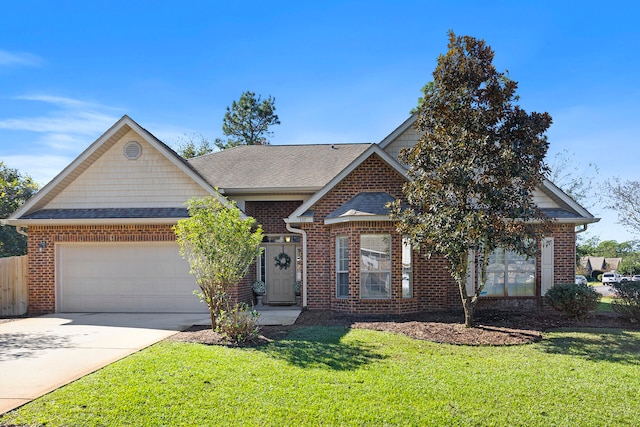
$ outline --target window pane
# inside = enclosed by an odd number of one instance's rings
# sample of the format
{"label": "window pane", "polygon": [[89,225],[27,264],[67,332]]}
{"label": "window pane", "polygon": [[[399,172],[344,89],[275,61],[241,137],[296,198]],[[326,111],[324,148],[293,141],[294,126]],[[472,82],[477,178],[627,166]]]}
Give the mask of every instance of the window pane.
{"label": "window pane", "polygon": [[489,258],[487,268],[487,278],[486,283],[481,295],[486,296],[504,296],[505,290],[504,282],[505,264],[504,251],[501,249],[497,249],[489,255]]}
{"label": "window pane", "polygon": [[489,261],[487,269],[487,278],[485,287],[482,293],[483,296],[535,296],[535,289],[536,258],[530,258],[512,251],[506,251],[502,249],[496,249],[489,257]]}
{"label": "window pane", "polygon": [[412,249],[410,244],[407,238],[403,237],[402,244],[402,298],[410,298],[413,296],[412,281]]}
{"label": "window pane", "polygon": [[370,272],[361,272],[361,294],[362,298],[390,298],[390,273]]}
{"label": "window pane", "polygon": [[337,276],[337,297],[341,298],[348,297],[348,273],[338,273]]}
{"label": "window pane", "polygon": [[336,296],[339,298],[348,298],[349,280],[349,261],[348,240],[348,236],[336,236]]}
{"label": "window pane", "polygon": [[507,258],[509,263],[508,270],[508,296],[533,296],[535,293],[535,258],[531,258],[527,259],[526,255],[521,255],[510,251]]}
{"label": "window pane", "polygon": [[259,271],[258,280],[262,281],[266,283],[266,267],[265,254],[266,250],[264,247],[263,249],[260,256],[260,263],[259,261],[260,266]]}
{"label": "window pane", "polygon": [[361,235],[361,245],[360,249],[361,269],[361,298],[390,298],[391,294],[391,265],[390,246],[391,240],[390,235]]}

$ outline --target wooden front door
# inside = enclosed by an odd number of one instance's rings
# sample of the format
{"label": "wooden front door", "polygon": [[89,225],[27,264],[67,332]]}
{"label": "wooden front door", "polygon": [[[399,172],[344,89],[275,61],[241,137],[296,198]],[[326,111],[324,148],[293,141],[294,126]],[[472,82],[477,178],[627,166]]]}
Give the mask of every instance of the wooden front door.
{"label": "wooden front door", "polygon": [[[295,303],[294,284],[296,277],[296,244],[284,244],[282,245],[272,245],[266,246],[265,258],[266,266],[266,293],[265,302],[271,304],[291,304]],[[286,268],[281,265],[288,259],[281,254],[285,253],[288,256],[289,264]]]}

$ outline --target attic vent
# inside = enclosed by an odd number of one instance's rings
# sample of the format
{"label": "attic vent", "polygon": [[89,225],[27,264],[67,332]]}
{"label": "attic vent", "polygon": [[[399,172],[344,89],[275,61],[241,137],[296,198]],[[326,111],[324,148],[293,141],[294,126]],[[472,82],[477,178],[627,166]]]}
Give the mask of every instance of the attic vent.
{"label": "attic vent", "polygon": [[142,149],[140,144],[138,142],[134,141],[129,141],[124,147],[124,156],[130,160],[135,160],[140,157]]}

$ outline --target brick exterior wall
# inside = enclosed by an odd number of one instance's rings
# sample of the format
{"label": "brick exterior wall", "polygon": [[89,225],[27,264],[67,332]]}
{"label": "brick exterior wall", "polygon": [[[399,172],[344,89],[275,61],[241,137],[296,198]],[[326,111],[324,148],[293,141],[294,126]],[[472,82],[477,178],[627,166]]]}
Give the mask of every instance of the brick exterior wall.
{"label": "brick exterior wall", "polygon": [[[308,309],[330,309],[358,313],[398,313],[419,311],[422,307],[419,297],[403,299],[401,288],[401,237],[396,233],[391,222],[385,221],[374,222],[362,221],[330,225],[323,224],[326,216],[361,192],[385,192],[396,198],[402,198],[402,187],[406,179],[375,154],[362,162],[362,163],[323,197],[311,208],[314,212],[314,222],[299,225],[307,232],[308,248],[307,267]],[[360,234],[392,234],[392,294],[390,299],[360,299]],[[347,235],[349,239],[349,299],[336,298],[335,240],[337,235]]]}
{"label": "brick exterior wall", "polygon": [[302,203],[302,201],[246,201],[244,212],[248,215],[256,219],[258,223],[262,225],[264,234],[291,234],[286,229],[286,225],[283,220],[296,210]]}
{"label": "brick exterior wall", "polygon": [[[430,310],[461,309],[461,302],[458,287],[449,272],[447,259],[436,255],[427,260],[421,253],[413,252],[413,298],[402,298],[401,236],[396,232],[392,223],[387,221],[371,222],[352,222],[329,225],[323,223],[327,215],[359,193],[383,191],[396,198],[402,198],[402,187],[405,179],[374,154],[363,163],[312,207],[314,211],[314,222],[299,225],[308,233],[308,248],[307,276],[308,284],[308,309],[327,309],[355,313],[400,314]],[[392,262],[391,297],[387,299],[360,299],[360,238],[361,234],[388,234],[392,235],[391,252]],[[552,227],[549,237],[554,237],[554,283],[573,283],[575,271],[575,234],[573,224],[557,224]],[[335,242],[338,235],[347,236],[349,241],[349,297],[345,298],[336,298]],[[541,261],[539,256],[536,263],[536,295],[532,297],[485,297],[480,300],[479,307],[490,308],[527,308],[540,306]]]}

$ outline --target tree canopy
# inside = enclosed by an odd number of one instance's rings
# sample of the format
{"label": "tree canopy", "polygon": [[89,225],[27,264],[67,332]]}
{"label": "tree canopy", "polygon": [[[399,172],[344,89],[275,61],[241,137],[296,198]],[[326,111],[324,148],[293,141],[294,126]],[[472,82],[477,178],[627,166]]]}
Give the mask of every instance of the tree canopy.
{"label": "tree canopy", "polygon": [[607,181],[605,185],[607,199],[609,202],[606,207],[618,211],[618,220],[625,228],[634,233],[640,233],[640,181],[632,180],[621,181],[619,178]]}
{"label": "tree canopy", "polygon": [[275,98],[269,96],[263,100],[253,92],[249,91],[243,92],[238,101],[233,101],[231,106],[227,107],[223,122],[222,128],[225,135],[229,137],[228,141],[216,141],[217,148],[224,149],[239,145],[253,145],[268,144],[268,137],[272,136],[273,132],[269,130],[271,126],[280,124],[280,120],[275,112]]}
{"label": "tree canopy", "polygon": [[[200,199],[192,199],[188,203],[190,217],[179,221],[175,228],[177,238],[180,248],[181,255],[189,261],[191,270],[202,292],[201,297],[206,303],[209,309],[214,330],[218,328],[226,313],[234,310],[229,294],[230,289],[239,283],[261,251],[260,246],[263,236],[261,227],[256,225],[253,217],[243,218],[241,211],[232,204],[226,206],[213,196]],[[236,313],[238,308],[236,303],[235,307]]]}
{"label": "tree canopy", "polygon": [[[470,252],[476,254],[481,271],[485,272],[489,254],[499,247],[534,257],[539,249],[537,240],[543,234],[547,219],[534,203],[532,196],[535,185],[541,183],[548,169],[543,161],[549,146],[545,134],[552,121],[547,113],[527,113],[515,103],[517,84],[504,73],[497,72],[493,64],[494,52],[481,40],[468,36],[459,37],[449,31],[448,53],[439,56],[432,82],[423,87],[424,95],[417,109],[416,128],[421,137],[416,145],[401,152],[400,159],[409,166],[410,181],[404,185],[404,193],[410,207],[403,210],[399,200],[392,207],[392,217],[398,220],[397,228],[428,256],[439,253],[449,261],[451,274],[458,284],[467,326],[473,326],[473,309],[483,287],[482,282],[474,294],[467,294],[466,285]],[[483,282],[487,274],[481,274]]]}
{"label": "tree canopy", "polygon": [[185,135],[179,138],[177,152],[182,158],[188,159],[208,154],[214,151],[214,147],[211,144],[202,134],[195,133],[190,135]]}
{"label": "tree canopy", "polygon": [[[0,161],[0,218],[7,218],[16,210],[38,190],[38,185],[34,182],[30,176],[21,174],[18,170],[7,167],[4,163]],[[14,227],[8,226],[0,227],[0,257],[19,256],[27,253],[27,240],[26,236],[19,234]]]}

